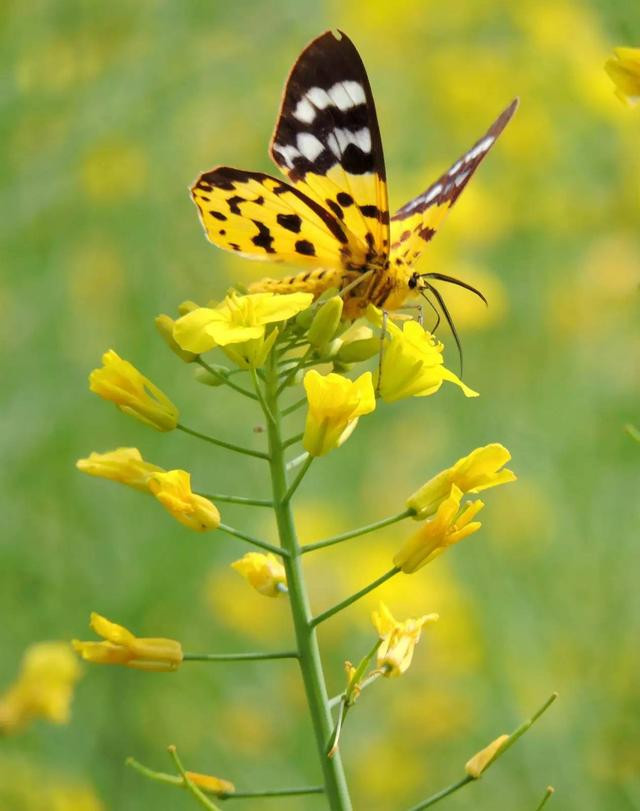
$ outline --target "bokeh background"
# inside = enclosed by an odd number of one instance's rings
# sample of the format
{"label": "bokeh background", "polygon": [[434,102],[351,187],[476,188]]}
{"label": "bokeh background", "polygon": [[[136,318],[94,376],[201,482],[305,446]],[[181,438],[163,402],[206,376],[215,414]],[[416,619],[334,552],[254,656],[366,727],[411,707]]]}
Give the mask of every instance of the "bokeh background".
{"label": "bokeh background", "polygon": [[[266,152],[285,76],[301,47],[327,27],[342,27],[356,41],[371,76],[385,146],[392,208],[416,195],[477,138],[514,95],[522,106],[420,265],[479,284],[491,301],[488,311],[461,291],[448,296],[465,343],[465,380],[483,395],[470,402],[456,389],[382,408],[362,423],[345,447],[314,466],[296,501],[301,534],[306,542],[397,512],[415,486],[477,445],[500,440],[512,451],[519,482],[488,494],[483,531],[416,575],[393,579],[379,593],[400,618],[438,610],[442,621],[427,631],[408,674],[370,689],[350,717],[342,746],[356,809],[385,811],[407,807],[460,776],[465,759],[498,734],[514,727],[556,689],[561,697],[551,711],[483,780],[446,800],[449,809],[533,809],[548,782],[556,786],[558,809],[620,811],[640,808],[638,519],[640,451],[623,426],[638,419],[638,284],[640,277],[640,117],[617,101],[602,66],[614,44],[640,45],[640,8],[626,0],[400,2],[111,2],[12,1],[2,6],[0,287],[2,515],[0,546],[0,693],[15,679],[23,651],[32,641],[89,637],[88,614],[94,609],[144,635],[175,636],[191,651],[275,649],[292,639],[286,605],[254,594],[228,565],[246,549],[224,536],[193,534],[170,519],[151,498],[75,471],[76,458],[130,444],[164,467],[187,467],[201,490],[267,495],[263,467],[176,434],[158,435],[88,393],[86,377],[109,346],[133,362],[179,403],[185,424],[257,446],[256,413],[224,391],[202,387],[156,336],[152,319],[187,298],[205,302],[234,282],[255,279],[261,268],[215,250],[203,236],[186,189],[196,174],[218,163],[271,171]],[[193,808],[190,796],[146,781],[122,765],[129,754],[156,768],[169,768],[166,745],[176,743],[188,767],[226,777],[242,788],[317,781],[319,775],[296,667],[290,662],[185,665],[178,673],[153,675],[117,668],[84,667],[68,726],[37,722],[21,734],[0,740],[0,808],[7,811],[121,811]],[[409,527],[402,525],[308,558],[314,606],[326,607],[380,574]],[[343,686],[342,661],[360,657],[373,641],[368,617],[375,595],[322,626],[321,640],[331,692]],[[264,512],[227,507],[225,519],[254,533],[273,533]],[[322,798],[234,802],[234,807],[322,809]],[[448,364],[456,368],[456,354],[449,339]]]}

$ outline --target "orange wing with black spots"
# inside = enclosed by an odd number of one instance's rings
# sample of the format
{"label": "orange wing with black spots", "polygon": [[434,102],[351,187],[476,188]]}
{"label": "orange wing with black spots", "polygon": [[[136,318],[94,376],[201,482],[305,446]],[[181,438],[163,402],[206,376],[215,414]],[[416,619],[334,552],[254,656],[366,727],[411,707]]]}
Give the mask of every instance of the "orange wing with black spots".
{"label": "orange wing with black spots", "polygon": [[434,183],[423,193],[406,204],[391,218],[391,265],[403,263],[413,265],[429,242],[435,235],[449,211],[517,109],[518,103],[517,98],[506,108],[481,138]]}
{"label": "orange wing with black spots", "polygon": [[344,227],[332,214],[306,195],[286,182],[258,172],[248,172],[227,167],[218,167],[200,176],[192,189],[192,195],[209,240],[219,247],[251,259],[288,263],[307,268],[329,267],[338,269],[352,261],[361,261],[365,258]]}

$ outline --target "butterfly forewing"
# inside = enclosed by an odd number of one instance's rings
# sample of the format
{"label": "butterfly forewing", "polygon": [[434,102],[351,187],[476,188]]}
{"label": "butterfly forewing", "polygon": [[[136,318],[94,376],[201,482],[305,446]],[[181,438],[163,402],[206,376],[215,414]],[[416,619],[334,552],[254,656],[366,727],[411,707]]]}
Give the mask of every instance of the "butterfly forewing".
{"label": "butterfly forewing", "polygon": [[297,60],[288,79],[270,150],[272,158],[295,186],[316,199],[339,219],[359,243],[366,262],[388,254],[388,229],[389,217],[383,152],[373,97],[363,62],[351,40],[344,33],[328,31],[310,43]]}
{"label": "butterfly forewing", "polygon": [[436,233],[449,210],[454,204],[470,179],[513,115],[519,102],[515,99],[503,112],[480,139],[435,182],[426,191],[403,206],[391,219],[390,227],[391,239],[391,256],[393,261],[396,257],[409,264],[413,264]]}
{"label": "butterfly forewing", "polygon": [[284,262],[305,267],[340,267],[350,255],[349,240],[343,225],[332,214],[302,192],[285,182],[262,173],[239,170],[228,167],[218,167],[201,175],[192,188],[192,195],[209,240],[217,246],[252,259]]}

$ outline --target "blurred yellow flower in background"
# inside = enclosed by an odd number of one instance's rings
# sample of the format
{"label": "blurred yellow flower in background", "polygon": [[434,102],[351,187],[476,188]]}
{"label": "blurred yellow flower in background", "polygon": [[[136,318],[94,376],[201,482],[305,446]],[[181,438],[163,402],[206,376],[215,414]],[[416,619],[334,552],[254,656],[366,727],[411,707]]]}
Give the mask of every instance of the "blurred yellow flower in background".
{"label": "blurred yellow flower in background", "polygon": [[20,672],[16,681],[0,698],[0,733],[10,733],[18,731],[37,718],[41,718],[57,724],[68,723],[73,689],[81,674],[77,661],[65,642],[38,642],[28,647],[23,657]]}
{"label": "blurred yellow flower in background", "polygon": [[441,502],[433,518],[424,522],[415,534],[408,538],[393,559],[394,564],[406,573],[413,573],[442,553],[447,547],[457,543],[480,529],[481,524],[471,520],[485,506],[480,499],[467,504],[461,511],[462,490],[453,483],[449,496]]}
{"label": "blurred yellow flower in background", "polygon": [[177,641],[163,638],[137,638],[127,629],[108,620],[93,611],[90,618],[90,627],[105,640],[101,642],[89,641],[84,642],[74,639],[72,642],[73,648],[87,661],[100,664],[117,664],[146,671],[165,672],[176,670],[183,660],[181,644]]}
{"label": "blurred yellow flower in background", "polygon": [[615,92],[619,99],[630,106],[637,104],[640,100],[640,48],[618,47],[614,49],[614,56],[608,59],[605,64],[605,70],[613,82],[616,88]]}
{"label": "blurred yellow flower in background", "polygon": [[451,467],[440,472],[426,483],[407,500],[407,507],[414,511],[416,520],[421,520],[429,517],[435,513],[440,505],[451,493],[451,486],[455,485],[463,493],[476,493],[489,488],[516,480],[515,473],[502,467],[512,458],[510,452],[500,443],[493,443],[476,449],[466,456],[461,458]]}
{"label": "blurred yellow flower in background", "polygon": [[284,567],[274,554],[249,552],[240,559],[232,563],[231,567],[247,580],[250,585],[260,593],[269,597],[277,597],[286,592],[286,576]]}
{"label": "blurred yellow flower in background", "polygon": [[373,388],[371,372],[365,372],[354,381],[333,372],[323,376],[313,368],[304,376],[304,385],[308,402],[308,409],[303,440],[303,445],[306,451],[313,456],[321,456],[344,443],[355,429],[360,416],[373,412],[375,408],[375,394]]}
{"label": "blurred yellow flower in background", "polygon": [[[444,381],[449,381],[459,386],[467,397],[476,397],[477,393],[468,387],[452,372],[445,367],[442,354],[444,345],[439,342],[416,321],[405,321],[401,329],[391,321],[387,322],[385,329],[388,334],[384,341],[382,352],[382,361],[376,385],[382,399],[389,403],[408,397],[425,397],[438,391]],[[376,313],[374,322],[380,322]]]}
{"label": "blurred yellow flower in background", "polygon": [[163,392],[145,377],[129,362],[120,358],[114,350],[109,350],[102,357],[103,366],[92,371],[89,377],[90,389],[104,399],[115,403],[122,412],[131,416],[160,431],[170,431],[176,427],[179,415],[178,409]]}
{"label": "blurred yellow flower in background", "polygon": [[187,527],[196,531],[204,531],[210,529],[216,529],[220,524],[220,513],[212,502],[205,498],[192,492],[189,473],[183,470],[172,470],[164,472],[155,473],[149,478],[148,485],[150,491],[175,519]]}
{"label": "blurred yellow flower in background", "polygon": [[[106,811],[105,807],[99,799],[90,783],[69,774],[67,769],[51,768],[44,759],[29,757],[4,751],[0,757],[0,807],[5,811],[80,811]],[[67,643],[62,643],[74,659]]]}
{"label": "blurred yellow flower in background", "polygon": [[122,447],[113,451],[102,453],[92,452],[88,458],[79,459],[76,463],[77,469],[90,475],[116,481],[144,492],[149,490],[149,478],[153,473],[163,472],[163,468],[145,461],[137,448],[131,447]]}
{"label": "blurred yellow flower in background", "polygon": [[436,613],[428,614],[416,619],[408,619],[402,622],[395,620],[388,607],[381,601],[378,608],[372,612],[372,621],[381,639],[381,643],[377,651],[377,664],[384,672],[384,676],[396,677],[406,672],[411,663],[415,648],[420,639],[422,629],[425,624],[437,621],[439,617]]}
{"label": "blurred yellow flower in background", "polygon": [[134,143],[115,139],[95,145],[84,157],[81,168],[81,178],[84,189],[88,197],[97,202],[106,203],[139,196],[145,193],[147,172],[147,161],[144,150]]}

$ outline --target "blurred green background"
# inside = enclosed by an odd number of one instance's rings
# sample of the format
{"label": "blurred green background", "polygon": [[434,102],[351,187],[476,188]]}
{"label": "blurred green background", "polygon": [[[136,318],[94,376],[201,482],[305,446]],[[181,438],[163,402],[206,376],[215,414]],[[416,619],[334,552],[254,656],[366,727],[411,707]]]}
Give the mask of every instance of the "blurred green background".
{"label": "blurred green background", "polygon": [[[342,661],[360,657],[373,641],[368,614],[380,595],[400,618],[438,610],[442,621],[426,632],[407,675],[372,687],[350,717],[342,748],[357,810],[386,811],[407,807],[458,777],[467,758],[498,734],[514,727],[556,689],[562,697],[549,713],[483,780],[446,800],[450,809],[533,809],[548,782],[555,785],[557,809],[626,811],[640,808],[638,518],[639,447],[623,431],[624,424],[638,419],[638,282],[640,278],[640,117],[617,102],[601,66],[615,44],[640,45],[640,7],[628,2],[465,0],[458,2],[166,2],[13,1],[2,4],[0,291],[2,532],[0,542],[0,693],[15,679],[23,650],[34,640],[89,638],[88,613],[94,609],[144,635],[175,636],[191,651],[275,649],[291,639],[286,603],[259,597],[228,567],[246,548],[219,534],[194,535],[170,519],[154,501],[132,490],[80,475],[73,462],[88,453],[133,444],[160,466],[188,468],[199,489],[266,496],[268,483],[259,462],[244,461],[178,434],[158,435],[88,393],[87,374],[111,346],[171,395],[189,426],[257,445],[256,412],[226,392],[202,387],[157,338],[152,319],[187,298],[205,302],[232,282],[256,279],[262,268],[216,250],[204,238],[186,188],[198,173],[220,163],[272,172],[266,152],[285,76],[302,46],[327,27],[341,27],[354,39],[368,68],[383,133],[392,209],[419,192],[475,140],[514,95],[522,97],[520,110],[423,259],[421,267],[459,275],[487,292],[490,310],[456,290],[448,297],[464,339],[466,382],[482,394],[471,402],[450,386],[434,396],[379,408],[340,450],[315,465],[296,500],[302,538],[308,542],[396,512],[416,486],[478,445],[499,440],[511,450],[519,482],[488,494],[482,532],[414,576],[398,578],[321,629],[321,644],[331,693],[343,685]],[[319,774],[296,666],[288,662],[185,666],[176,674],[149,675],[125,669],[85,667],[68,727],[37,722],[22,734],[0,740],[0,807],[5,811],[121,811],[193,808],[190,796],[146,781],[122,765],[127,754],[168,770],[167,744],[175,742],[189,768],[226,777],[242,788],[317,781]],[[314,607],[326,607],[380,574],[409,528],[403,525],[317,554],[307,561]],[[266,536],[274,531],[263,512],[227,507],[226,522]],[[323,800],[234,801],[234,808],[322,809]],[[456,368],[456,355],[448,338],[449,366]]]}

